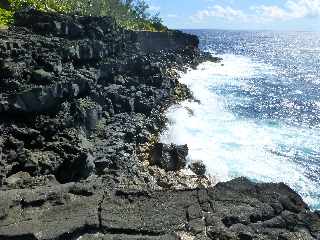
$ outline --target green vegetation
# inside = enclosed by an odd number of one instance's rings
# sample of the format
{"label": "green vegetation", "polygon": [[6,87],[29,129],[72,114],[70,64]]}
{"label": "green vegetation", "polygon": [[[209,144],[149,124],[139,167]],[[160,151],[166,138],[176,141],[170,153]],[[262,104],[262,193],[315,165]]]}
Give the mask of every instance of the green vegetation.
{"label": "green vegetation", "polygon": [[12,23],[13,19],[13,12],[8,10],[6,10],[2,8],[0,8],[0,28],[4,28],[4,26],[6,26]]}
{"label": "green vegetation", "polygon": [[25,7],[33,7],[41,11],[66,13],[67,14],[76,14],[86,16],[113,16],[121,26],[127,29],[138,30],[161,31],[166,30],[166,27],[162,24],[162,20],[159,16],[159,12],[153,15],[149,14],[149,5],[143,0],[86,0],[88,1],[80,0],[0,0],[0,25],[10,25],[13,21],[13,15],[15,11]]}

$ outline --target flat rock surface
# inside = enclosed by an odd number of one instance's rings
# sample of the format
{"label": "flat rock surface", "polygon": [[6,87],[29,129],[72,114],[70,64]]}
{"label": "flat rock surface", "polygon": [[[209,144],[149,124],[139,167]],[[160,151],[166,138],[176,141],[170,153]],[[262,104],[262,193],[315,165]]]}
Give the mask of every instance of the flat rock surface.
{"label": "flat rock surface", "polygon": [[1,209],[0,234],[1,239],[117,239],[320,239],[320,216],[316,213],[310,212],[300,197],[284,184],[255,184],[244,178],[240,178],[226,183],[219,183],[216,187],[208,189],[156,191],[119,189],[105,189],[104,193],[98,188],[104,186],[103,182],[75,184],[76,183],[25,190],[10,190],[0,194]]}

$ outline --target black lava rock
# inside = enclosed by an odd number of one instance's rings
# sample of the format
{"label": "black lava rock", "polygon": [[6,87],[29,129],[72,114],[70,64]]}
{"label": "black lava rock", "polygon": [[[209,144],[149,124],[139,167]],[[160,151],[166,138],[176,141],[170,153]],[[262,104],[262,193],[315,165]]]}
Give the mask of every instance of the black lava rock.
{"label": "black lava rock", "polygon": [[[86,17],[38,12],[31,8],[15,13],[15,25],[4,31],[0,31],[0,239],[27,239],[38,240],[61,239],[83,239],[87,240],[106,239],[154,240],[195,239],[320,239],[320,217],[318,212],[311,212],[300,196],[284,184],[257,184],[243,178],[218,184],[213,188],[176,190],[158,191],[166,187],[164,183],[169,175],[174,177],[180,173],[163,171],[156,167],[148,167],[140,156],[141,150],[164,125],[163,110],[177,101],[192,97],[186,87],[180,84],[171,69],[184,70],[206,60],[219,61],[199,51],[197,37],[177,31],[158,33],[140,33],[124,30],[110,17]],[[153,163],[168,171],[176,171],[186,167],[187,146],[169,145],[158,143],[153,150]],[[151,168],[165,173],[161,186]],[[201,176],[205,171],[204,165],[198,164],[192,168]]]}
{"label": "black lava rock", "polygon": [[152,152],[152,163],[168,171],[177,171],[182,169],[186,167],[187,162],[186,158],[188,154],[188,149],[187,145],[178,146],[173,144],[169,145],[161,143],[159,143],[154,146],[154,148]]}
{"label": "black lava rock", "polygon": [[194,173],[200,176],[204,176],[206,173],[206,168],[205,164],[201,161],[195,161],[191,163],[189,167]]}

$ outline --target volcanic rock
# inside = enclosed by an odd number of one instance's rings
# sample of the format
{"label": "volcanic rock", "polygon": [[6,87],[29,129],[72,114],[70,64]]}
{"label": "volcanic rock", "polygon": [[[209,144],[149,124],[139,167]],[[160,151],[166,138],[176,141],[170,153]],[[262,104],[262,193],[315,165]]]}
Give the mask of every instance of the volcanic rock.
{"label": "volcanic rock", "polygon": [[168,171],[176,171],[185,168],[187,162],[186,158],[188,154],[188,149],[187,145],[177,146],[173,144],[169,145],[161,143],[157,143],[154,147],[152,155],[152,162],[156,165]]}
{"label": "volcanic rock", "polygon": [[[191,187],[180,173],[185,170],[188,147],[153,143],[154,138],[165,125],[163,110],[178,101],[192,97],[187,87],[179,83],[172,69],[185,70],[207,60],[220,61],[198,50],[198,38],[178,31],[159,33],[140,33],[124,30],[110,17],[85,17],[39,12],[31,9],[15,13],[15,25],[0,33],[0,239],[9,240],[134,239],[158,240],[165,239],[320,239],[320,213],[310,211],[299,195],[284,184],[258,184],[242,178],[210,187],[196,182],[205,182],[206,176],[197,176]],[[140,159],[139,148],[147,144],[153,145],[152,158]],[[153,38],[164,43],[156,47],[150,43]],[[194,172],[203,173],[203,167],[199,166]]]}
{"label": "volcanic rock", "polygon": [[189,167],[194,173],[200,176],[204,176],[206,172],[206,165],[201,161],[195,161],[191,162],[191,163]]}

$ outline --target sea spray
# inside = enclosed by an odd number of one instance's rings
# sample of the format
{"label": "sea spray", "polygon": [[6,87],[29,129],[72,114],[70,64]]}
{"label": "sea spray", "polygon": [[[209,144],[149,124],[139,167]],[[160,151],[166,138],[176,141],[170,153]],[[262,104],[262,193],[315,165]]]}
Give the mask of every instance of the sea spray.
{"label": "sea spray", "polygon": [[[260,95],[260,89],[251,82],[255,78],[272,79],[276,72],[272,66],[243,56],[228,54],[220,57],[224,59],[222,63],[213,63],[207,62],[199,65],[197,69],[188,71],[188,73],[181,75],[180,82],[186,84],[192,91],[197,101],[186,101],[178,106],[174,106],[167,111],[169,122],[166,131],[161,135],[161,140],[166,143],[189,144],[189,160],[202,160],[206,164],[209,174],[215,176],[219,181],[224,181],[241,176],[245,176],[255,181],[272,182],[285,182],[301,194],[306,202],[313,208],[320,208],[320,194],[319,163],[311,159],[315,152],[320,152],[318,144],[320,137],[319,130],[307,127],[290,125],[276,119],[247,117],[238,113],[237,108],[246,108],[252,99],[252,95]],[[240,94],[244,92],[248,94]]]}

